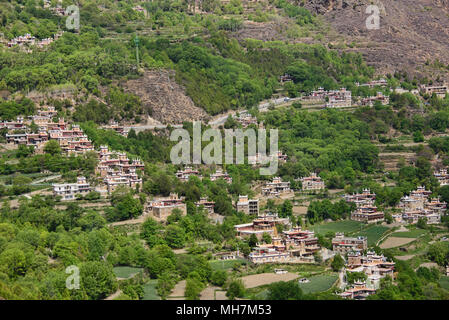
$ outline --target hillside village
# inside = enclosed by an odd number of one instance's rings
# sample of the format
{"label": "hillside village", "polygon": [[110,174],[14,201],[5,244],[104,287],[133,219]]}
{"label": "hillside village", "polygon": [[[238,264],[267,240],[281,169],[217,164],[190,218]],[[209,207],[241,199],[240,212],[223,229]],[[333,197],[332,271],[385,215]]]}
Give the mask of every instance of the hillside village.
{"label": "hillside village", "polygon": [[[260,2],[233,0],[189,4],[133,1],[125,4],[85,5],[80,12],[92,11],[107,22],[102,23],[93,15],[85,15],[86,28],[78,32],[59,30],[50,39],[31,35],[42,31],[29,22],[5,14],[0,61],[6,67],[0,74],[0,299],[232,300],[236,299],[259,300],[379,300],[449,300],[449,135],[449,80],[439,75],[414,77],[402,70],[382,74],[367,64],[359,54],[335,49],[327,40],[345,41],[331,32],[322,16],[285,0]],[[276,153],[249,155],[245,148],[245,163],[174,164],[169,157],[176,142],[170,138],[175,129],[194,130],[192,120],[200,120],[204,130],[279,130],[279,147]],[[16,9],[59,29],[67,14],[62,6],[46,0],[34,16],[27,4]],[[81,290],[71,290],[59,286],[68,266],[80,267]],[[270,24],[271,39],[240,38]],[[279,163],[277,171],[268,177],[260,173],[261,164],[275,160]],[[441,63],[422,67],[440,71],[447,67]],[[120,23],[116,13],[125,14],[130,24]],[[282,20],[290,31],[275,26]],[[8,25],[13,17],[20,28]]]}

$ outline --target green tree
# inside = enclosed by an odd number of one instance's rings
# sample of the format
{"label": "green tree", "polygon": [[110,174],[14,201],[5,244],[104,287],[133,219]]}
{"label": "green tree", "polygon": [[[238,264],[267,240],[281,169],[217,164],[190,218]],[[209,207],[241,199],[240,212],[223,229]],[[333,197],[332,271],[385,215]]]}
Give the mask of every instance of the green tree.
{"label": "green tree", "polygon": [[446,243],[438,242],[431,244],[428,249],[427,255],[430,260],[435,262],[439,265],[444,267],[447,263],[447,256],[449,251],[448,246]]}
{"label": "green tree", "polygon": [[187,300],[199,300],[200,294],[204,287],[204,286],[200,280],[193,278],[188,278],[186,281],[185,296]]}
{"label": "green tree", "polygon": [[45,152],[53,156],[59,154],[61,154],[61,148],[57,140],[51,140],[47,142],[44,147],[44,152]]}
{"label": "green tree", "polygon": [[17,248],[10,248],[12,249],[7,249],[3,251],[0,255],[0,270],[6,274],[11,278],[16,278],[17,276],[21,276],[25,274],[27,270],[28,266],[27,260],[24,252]]}
{"label": "green tree", "polygon": [[251,234],[250,238],[249,236],[248,244],[250,248],[254,248],[257,244],[258,243],[258,239],[256,235],[255,234]]}
{"label": "green tree", "polygon": [[245,287],[243,282],[241,279],[237,279],[230,282],[230,283],[227,290],[226,295],[230,300],[234,300],[236,298],[241,298],[244,296],[245,292]]}
{"label": "green tree", "polygon": [[269,233],[265,232],[264,231],[262,238],[264,242],[264,243],[269,244],[272,242],[272,239]]}
{"label": "green tree", "polygon": [[148,217],[142,225],[141,230],[141,236],[147,243],[150,247],[151,248],[158,244],[164,243],[163,242],[162,235],[161,233],[162,227],[154,218],[150,217]]}
{"label": "green tree", "polygon": [[84,263],[80,267],[80,286],[86,293],[90,299],[95,300],[103,299],[117,290],[117,282],[111,265],[103,262],[92,261]]}
{"label": "green tree", "polygon": [[285,200],[282,205],[280,212],[280,217],[288,217],[292,216],[293,213],[292,208],[293,210],[293,206],[290,200]]}
{"label": "green tree", "polygon": [[267,299],[272,300],[300,300],[304,297],[301,289],[297,281],[293,281],[285,282],[281,281],[277,282],[271,284],[268,289],[268,295]]}
{"label": "green tree", "polygon": [[336,272],[342,269],[345,263],[343,258],[338,254],[336,254],[333,259],[331,264],[332,270]]}
{"label": "green tree", "polygon": [[227,272],[224,270],[217,270],[213,272],[211,276],[211,283],[213,284],[221,287],[222,286],[226,283],[227,279]]}
{"label": "green tree", "polygon": [[172,248],[178,248],[176,249],[182,248],[184,247],[186,239],[186,237],[184,229],[176,225],[171,224],[166,228],[165,233],[165,240],[168,245]]}

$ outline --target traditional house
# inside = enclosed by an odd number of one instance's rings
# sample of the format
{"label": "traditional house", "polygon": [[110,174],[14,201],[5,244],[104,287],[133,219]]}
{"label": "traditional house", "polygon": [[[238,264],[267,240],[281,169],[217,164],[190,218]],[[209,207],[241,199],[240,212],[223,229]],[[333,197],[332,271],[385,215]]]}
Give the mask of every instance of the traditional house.
{"label": "traditional house", "polygon": [[364,205],[373,205],[376,197],[376,193],[371,193],[370,189],[364,188],[366,189],[363,189],[362,193],[352,194],[353,195],[347,194],[344,197],[347,202],[352,202],[356,204],[356,207],[360,207]]}
{"label": "traditional house", "polygon": [[335,237],[332,239],[332,243],[333,251],[337,252],[343,255],[344,255],[349,252],[354,251],[362,251],[367,249],[367,238],[362,236],[356,237],[346,237],[345,238],[344,233],[337,233]]}
{"label": "traditional house", "polygon": [[422,94],[427,94],[430,96],[434,94],[435,93],[437,97],[443,99],[449,91],[448,86],[445,84],[441,84],[443,85],[438,85],[430,86],[420,85],[420,90]]}
{"label": "traditional house", "polygon": [[117,152],[110,152],[107,146],[100,146],[99,157],[99,161],[95,172],[104,180],[108,193],[114,192],[117,187],[122,186],[130,187],[134,189],[142,185],[142,181],[137,172],[144,169],[144,163],[139,159],[130,160],[125,153]]}
{"label": "traditional house", "polygon": [[53,184],[53,192],[54,196],[61,196],[63,201],[70,200],[75,200],[77,194],[84,194],[89,192],[92,190],[89,183],[87,182],[85,177],[78,177],[76,183],[57,184]]}
{"label": "traditional house", "polygon": [[290,223],[288,218],[279,218],[277,214],[267,214],[259,216],[250,223],[242,224],[234,226],[236,233],[237,237],[242,238],[249,237],[254,234],[259,240],[262,239],[263,234],[267,233],[271,236],[277,236],[277,232],[276,225],[281,224],[286,226]]}
{"label": "traditional house", "polygon": [[235,205],[235,207],[238,212],[242,212],[246,214],[257,215],[259,215],[259,200],[257,199],[249,199],[247,195],[239,195],[239,198]]}
{"label": "traditional house", "polygon": [[214,213],[214,209],[215,203],[214,201],[210,201],[206,198],[202,198],[197,202],[195,203],[196,207],[200,208],[201,207],[202,207],[207,210],[209,214],[213,214]]}
{"label": "traditional house", "polygon": [[317,239],[312,231],[304,230],[298,227],[291,230],[283,231],[281,235],[272,237],[272,243],[268,244],[258,244],[250,254],[248,258],[252,262],[257,264],[264,263],[311,263],[315,262],[313,254],[321,249]]}
{"label": "traditional house", "polygon": [[384,219],[384,213],[382,212],[377,211],[377,207],[373,205],[367,204],[368,205],[363,205],[359,206],[356,210],[351,213],[351,220],[363,222],[373,223],[381,221]]}
{"label": "traditional house", "polygon": [[383,105],[388,105],[389,103],[389,97],[382,94],[384,93],[378,91],[376,96],[371,96],[364,98],[362,98],[361,103],[362,106],[368,106],[372,107],[376,101],[378,101]]}
{"label": "traditional house", "polygon": [[361,87],[365,86],[371,88],[373,88],[377,86],[382,87],[386,87],[388,84],[387,80],[386,80],[382,78],[378,80],[373,80],[367,83],[362,84],[356,83],[356,86],[361,86]]}
{"label": "traditional house", "polygon": [[375,294],[376,290],[372,288],[368,288],[365,281],[357,281],[351,287],[342,293],[337,294],[342,298],[360,300],[364,300],[370,295],[371,295]]}
{"label": "traditional house", "polygon": [[176,177],[183,182],[187,182],[189,180],[190,176],[196,176],[202,179],[201,175],[200,175],[198,170],[195,170],[188,166],[183,170],[178,170],[176,174]]}
{"label": "traditional house", "polygon": [[444,213],[446,209],[447,204],[443,202],[438,198],[431,199],[427,199],[432,192],[427,190],[421,186],[415,190],[411,192],[409,196],[402,197],[400,202],[398,206],[402,211],[402,219],[398,219],[398,221],[403,221],[414,224],[418,222],[421,217],[427,220],[427,224],[435,224],[441,222],[441,217]]}
{"label": "traditional house", "polygon": [[292,191],[290,188],[290,183],[289,181],[285,182],[284,183],[280,177],[274,177],[272,181],[273,182],[270,182],[266,183],[265,187],[262,188],[262,194],[267,197],[277,197],[281,195],[291,193]]}
{"label": "traditional house", "polygon": [[301,178],[300,180],[302,184],[302,190],[305,191],[311,191],[324,190],[325,188],[325,184],[323,180],[315,173],[311,173],[311,175],[310,176]]}
{"label": "traditional house", "polygon": [[227,183],[232,183],[232,179],[227,172],[223,172],[222,170],[217,170],[216,172],[210,175],[210,179],[211,181],[215,181],[220,179],[224,179]]}
{"label": "traditional house", "polygon": [[186,205],[183,198],[179,198],[177,194],[172,194],[167,198],[162,198],[149,202],[146,207],[145,211],[154,217],[162,220],[166,220],[168,216],[172,214],[175,209],[179,209],[182,215],[187,215],[187,210]]}
{"label": "traditional house", "polygon": [[440,171],[436,171],[434,172],[434,176],[438,181],[441,187],[442,186],[449,185],[449,175],[447,171],[447,169],[441,169]]}
{"label": "traditional house", "polygon": [[326,104],[326,108],[338,108],[351,107],[352,101],[351,91],[346,90],[346,88],[342,88],[339,90],[330,91],[327,93],[328,101]]}

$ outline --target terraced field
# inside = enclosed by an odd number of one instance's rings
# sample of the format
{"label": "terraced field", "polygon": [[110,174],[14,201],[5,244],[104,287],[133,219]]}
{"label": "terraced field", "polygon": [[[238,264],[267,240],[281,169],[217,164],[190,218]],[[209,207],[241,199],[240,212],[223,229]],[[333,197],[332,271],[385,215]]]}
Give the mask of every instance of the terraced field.
{"label": "terraced field", "polygon": [[249,275],[242,278],[246,288],[252,288],[273,283],[275,282],[284,281],[290,281],[295,279],[299,277],[299,275],[295,273],[278,274],[270,273],[263,273],[261,274]]}
{"label": "terraced field", "polygon": [[401,246],[407,244],[417,239],[415,238],[395,237],[388,237],[384,242],[380,244],[380,248],[385,249],[393,248]]}
{"label": "terraced field", "polygon": [[344,220],[342,221],[330,222],[312,226],[312,227],[309,228],[314,231],[318,234],[325,234],[328,232],[340,232],[349,233],[354,232],[361,229],[360,228],[365,224],[355,221],[351,220]]}
{"label": "terraced field", "polygon": [[416,238],[426,233],[427,232],[426,230],[418,229],[414,229],[414,230],[403,232],[397,232],[392,234],[392,236],[396,237],[407,238]]}
{"label": "terraced field", "polygon": [[368,241],[368,246],[376,245],[377,241],[390,229],[388,227],[379,225],[373,225],[362,231],[355,234],[355,236],[366,236]]}
{"label": "terraced field", "polygon": [[247,261],[243,259],[237,259],[235,260],[216,260],[210,261],[210,264],[213,270],[228,270],[233,268],[235,264],[241,263],[246,265]]}
{"label": "terraced field", "polygon": [[153,279],[154,280],[149,280],[144,286],[144,295],[143,300],[160,300],[160,298],[157,294],[157,288],[156,290],[157,280]]}
{"label": "terraced field", "polygon": [[115,274],[117,278],[127,279],[132,277],[143,270],[143,268],[134,267],[126,266],[119,266],[113,268],[114,274]]}
{"label": "terraced field", "polygon": [[443,289],[449,290],[449,277],[447,276],[442,276],[439,281],[439,283]]}
{"label": "terraced field", "polygon": [[319,275],[309,278],[310,282],[308,283],[300,283],[299,285],[305,294],[309,293],[320,292],[326,291],[330,289],[336,281],[337,281],[338,277],[335,273],[331,275]]}

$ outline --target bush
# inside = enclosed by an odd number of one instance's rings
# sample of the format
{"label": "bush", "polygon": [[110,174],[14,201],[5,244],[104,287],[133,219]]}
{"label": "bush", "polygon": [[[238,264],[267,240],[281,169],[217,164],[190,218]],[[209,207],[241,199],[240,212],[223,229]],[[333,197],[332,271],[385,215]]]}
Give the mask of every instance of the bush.
{"label": "bush", "polygon": [[336,254],[333,259],[331,264],[332,270],[336,272],[342,269],[345,263],[343,258],[338,254]]}
{"label": "bush", "polygon": [[303,296],[302,290],[299,285],[296,281],[285,282],[277,282],[270,285],[268,291],[268,300],[301,300]]}
{"label": "bush", "polygon": [[226,283],[227,277],[227,272],[223,270],[217,270],[212,273],[211,279],[211,283],[217,286],[222,286]]}

